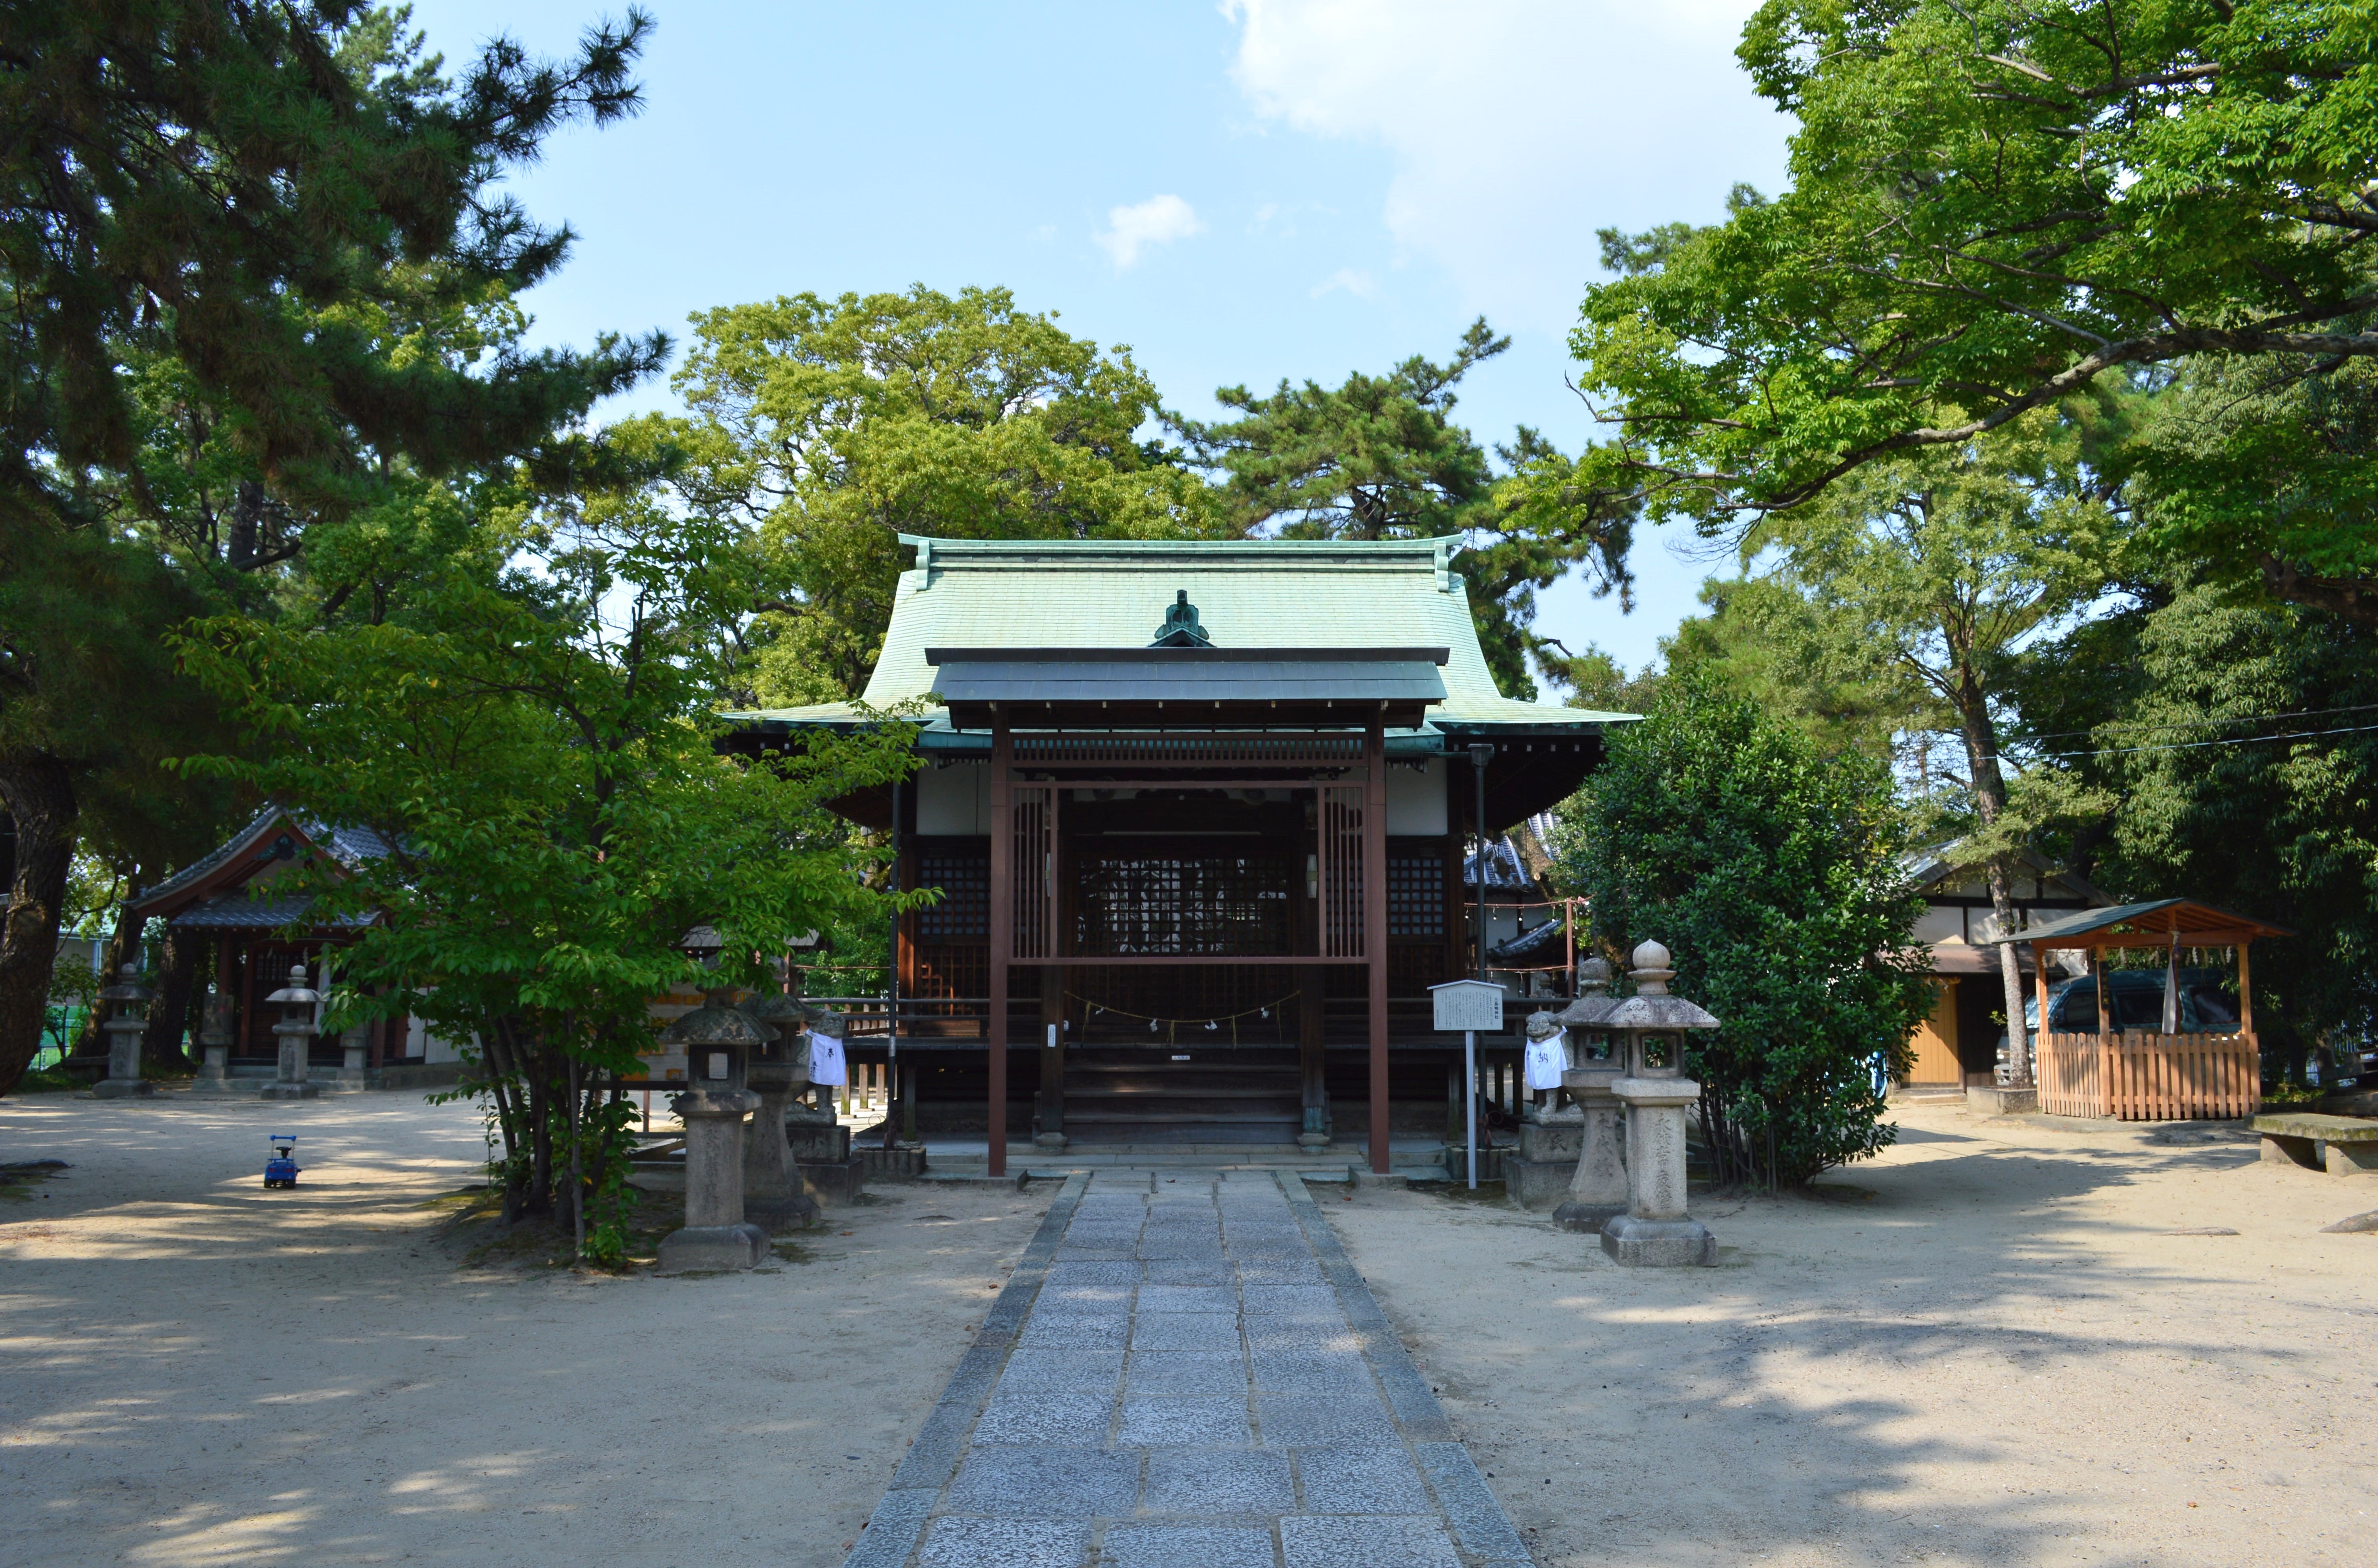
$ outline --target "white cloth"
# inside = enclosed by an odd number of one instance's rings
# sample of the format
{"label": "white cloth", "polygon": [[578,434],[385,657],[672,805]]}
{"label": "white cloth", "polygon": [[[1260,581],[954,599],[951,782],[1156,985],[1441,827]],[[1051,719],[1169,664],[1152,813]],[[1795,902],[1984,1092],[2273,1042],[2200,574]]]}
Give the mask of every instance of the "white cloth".
{"label": "white cloth", "polygon": [[1527,1042],[1524,1054],[1524,1080],[1526,1090],[1532,1091],[1561,1088],[1563,1073],[1567,1066],[1567,1053],[1565,1047],[1565,1031],[1556,1031],[1541,1040],[1531,1039]]}
{"label": "white cloth", "polygon": [[809,1080],[813,1084],[845,1084],[848,1080],[843,1042],[837,1038],[813,1032],[809,1036]]}

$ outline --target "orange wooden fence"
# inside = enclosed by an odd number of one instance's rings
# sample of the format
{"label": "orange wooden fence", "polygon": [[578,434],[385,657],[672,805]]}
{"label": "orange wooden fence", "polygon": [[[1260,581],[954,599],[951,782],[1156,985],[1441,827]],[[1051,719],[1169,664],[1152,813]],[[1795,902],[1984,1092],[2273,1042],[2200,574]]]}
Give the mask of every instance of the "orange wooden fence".
{"label": "orange wooden fence", "polygon": [[2261,1096],[2259,1046],[2255,1035],[2162,1035],[2133,1031],[2108,1040],[2096,1035],[2053,1034],[2040,1036],[2037,1076],[2041,1110],[2053,1115],[2140,1120],[2240,1118],[2253,1113]]}

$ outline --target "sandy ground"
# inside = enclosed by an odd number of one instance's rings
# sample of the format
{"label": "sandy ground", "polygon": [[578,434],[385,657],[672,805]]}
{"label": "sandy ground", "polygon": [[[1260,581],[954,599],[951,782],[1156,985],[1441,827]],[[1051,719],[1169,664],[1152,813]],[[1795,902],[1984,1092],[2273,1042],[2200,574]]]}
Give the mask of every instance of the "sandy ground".
{"label": "sandy ground", "polygon": [[[74,1168],[0,1203],[0,1564],[469,1562],[838,1565],[1055,1189],[896,1188],[804,1238],[805,1260],[739,1278],[626,1278],[465,1269],[427,1200],[475,1179],[484,1145],[472,1110],[378,1095],[271,1109],[252,1102],[114,1105],[49,1095],[0,1101],[0,1163],[62,1157]],[[297,1131],[304,1184],[285,1193],[259,1187],[268,1131]]]}
{"label": "sandy ground", "polygon": [[1595,1244],[1509,1207],[1374,1190],[1323,1204],[1545,1568],[1591,1563],[2370,1563],[2378,1547],[2378,1235],[2317,1235],[2321,1226],[2378,1205],[2378,1178],[2333,1178],[2258,1164],[2252,1138],[2209,1127],[2071,1131],[1923,1105],[1899,1112],[1904,1138],[1884,1158],[1823,1178],[1818,1196],[1705,1205],[1723,1250],[1715,1270],[1620,1270]]}

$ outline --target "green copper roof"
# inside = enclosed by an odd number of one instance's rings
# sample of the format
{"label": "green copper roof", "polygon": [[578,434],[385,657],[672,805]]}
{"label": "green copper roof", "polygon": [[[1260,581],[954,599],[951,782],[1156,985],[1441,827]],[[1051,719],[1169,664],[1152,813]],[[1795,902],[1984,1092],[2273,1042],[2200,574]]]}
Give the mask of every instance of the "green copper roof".
{"label": "green copper roof", "polygon": [[[863,700],[880,710],[914,699],[931,702],[935,673],[925,658],[927,647],[1143,649],[1184,590],[1214,647],[1279,649],[1443,645],[1450,651],[1442,676],[1447,697],[1429,715],[1437,725],[1578,726],[1632,720],[1630,715],[1506,700],[1496,689],[1481,650],[1463,589],[1448,567],[1454,541],[963,541],[901,536],[917,553],[916,568],[901,574],[890,628]],[[735,715],[751,719],[830,722],[850,712],[843,703]]]}

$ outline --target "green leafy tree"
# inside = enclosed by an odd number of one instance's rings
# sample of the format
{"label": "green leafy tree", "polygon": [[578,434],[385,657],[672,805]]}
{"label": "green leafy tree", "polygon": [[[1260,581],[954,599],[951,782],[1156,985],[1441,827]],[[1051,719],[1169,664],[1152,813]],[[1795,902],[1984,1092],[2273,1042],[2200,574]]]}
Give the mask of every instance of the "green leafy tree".
{"label": "green leafy tree", "polygon": [[1202,483],[1170,449],[1137,435],[1159,412],[1156,389],[1121,347],[1110,353],[1062,330],[1053,316],[1020,311],[1005,289],[965,289],[953,297],[919,285],[903,293],[789,296],[697,314],[691,350],[674,381],[695,418],[683,438],[695,461],[679,480],[690,506],[756,527],[775,563],[779,591],[744,678],[768,704],[831,701],[862,689],[888,626],[903,556],[899,533],[961,538],[1150,538],[1221,535],[1227,527]]}
{"label": "green leafy tree", "polygon": [[[725,629],[749,615],[757,571],[739,530],[679,513],[643,485],[526,509],[517,540],[534,570],[498,584],[450,573],[405,619],[315,629],[245,616],[210,621],[180,646],[199,677],[270,743],[252,756],[218,756],[197,763],[329,820],[375,828],[390,849],[340,877],[318,876],[318,917],[372,917],[339,970],[336,1019],[415,1015],[447,1036],[484,1042],[474,1083],[491,1096],[502,1144],[507,1215],[582,1212],[583,1192],[611,1183],[620,1142],[594,1095],[592,1074],[632,1072],[654,1037],[646,1002],[697,973],[676,944],[694,924],[714,925],[727,940],[719,977],[757,987],[799,935],[856,914],[884,921],[891,908],[859,885],[844,827],[820,803],[904,773],[911,734],[906,725],[761,760],[720,754],[713,698],[734,654]],[[587,1188],[556,1190],[574,1140]]]}
{"label": "green leafy tree", "polygon": [[2162,589],[2156,601],[2075,630],[2045,653],[2024,696],[2041,772],[2052,769],[2120,806],[2089,821],[2069,850],[2088,874],[2126,898],[2190,896],[2290,927],[2298,936],[2258,944],[2253,954],[2255,1016],[2270,1076],[2300,1079],[2306,1054],[2333,1032],[2365,1036],[2378,1012],[2378,736],[2367,729],[2378,694],[2378,652],[2369,628],[2293,605],[2274,605],[2237,583],[2201,581]]}
{"label": "green leafy tree", "polygon": [[1452,421],[1458,384],[1473,367],[1509,347],[1481,317],[1467,330],[1454,355],[1442,365],[1416,354],[1382,377],[1356,371],[1337,388],[1283,382],[1262,397],[1241,386],[1219,389],[1216,400],[1237,415],[1216,422],[1173,421],[1201,461],[1217,473],[1238,529],[1248,533],[1267,528],[1291,538],[1464,538],[1452,565],[1468,587],[1471,612],[1497,684],[1507,696],[1532,697],[1531,657],[1557,676],[1561,654],[1531,632],[1535,595],[1582,559],[1596,572],[1598,592],[1616,592],[1627,604],[1629,521],[1624,514],[1579,509],[1560,485],[1565,461],[1537,431],[1521,426],[1510,447],[1496,449],[1507,466],[1534,476],[1526,486],[1501,491],[1487,455],[1469,431]]}
{"label": "green leafy tree", "polygon": [[1820,758],[1802,734],[1703,676],[1682,675],[1667,681],[1645,719],[1611,734],[1608,760],[1562,812],[1559,863],[1566,880],[1592,900],[1598,937],[1622,949],[1655,938],[1675,953],[1678,991],[1719,1017],[1722,1029],[1690,1038],[1687,1067],[1703,1086],[1699,1112],[1722,1179],[1795,1183],[1887,1147],[1893,1138],[1870,1068],[1878,1056],[1904,1070],[1912,1031],[1929,1008],[1928,964],[1909,939],[1922,903],[1902,881],[1904,829],[1883,766],[1857,756]]}
{"label": "green leafy tree", "polygon": [[[456,348],[438,331],[548,276],[569,247],[567,230],[537,228],[493,184],[571,119],[614,120],[637,105],[628,71],[650,26],[642,14],[588,31],[574,61],[546,65],[499,39],[450,82],[398,13],[345,3],[225,6],[210,0],[35,0],[1,15],[0,268],[11,306],[0,318],[6,458],[0,458],[0,794],[19,844],[0,948],[0,1093],[36,1049],[65,879],[84,811],[105,798],[131,804],[134,821],[101,824],[110,841],[166,821],[169,862],[204,838],[203,810],[174,822],[156,765],[164,754],[221,742],[202,698],[160,656],[166,629],[190,616],[251,608],[270,592],[235,581],[287,561],[304,532],[386,503],[392,480],[486,469],[547,445],[597,400],[657,366],[666,342],[606,341],[589,353]],[[165,463],[171,428],[190,461]]]}
{"label": "green leafy tree", "polygon": [[[2349,0],[2124,0],[2085,6],[1957,0],[1770,0],[1747,26],[1738,54],[1762,95],[1794,117],[1790,189],[1772,201],[1743,203],[1715,229],[1662,233],[1643,267],[1588,291],[1572,344],[1588,394],[1607,401],[1620,439],[1592,450],[1588,489],[1644,493],[1652,516],[1690,516],[1704,524],[1800,505],[1862,465],[1929,447],[1953,449],[2084,390],[2214,354],[2331,367],[2378,355],[2370,238],[2378,228],[2378,15]],[[2359,530],[2350,543],[2331,542],[2299,576],[2358,580],[2378,571],[2378,540]],[[2257,539],[2282,557],[2306,536],[2264,529]]]}

